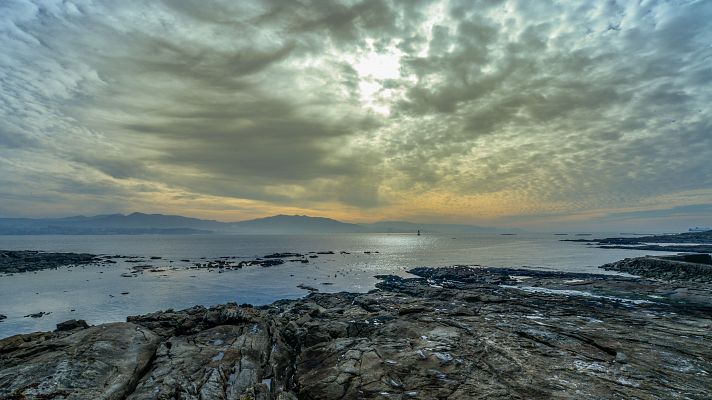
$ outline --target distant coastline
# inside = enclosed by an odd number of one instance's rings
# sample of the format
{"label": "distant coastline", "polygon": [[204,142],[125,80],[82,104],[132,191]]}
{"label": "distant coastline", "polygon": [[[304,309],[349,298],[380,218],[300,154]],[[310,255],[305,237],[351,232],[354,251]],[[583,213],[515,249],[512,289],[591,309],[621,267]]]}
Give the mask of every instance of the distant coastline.
{"label": "distant coastline", "polygon": [[356,224],[343,222],[328,218],[299,215],[281,215],[236,222],[223,222],[212,220],[205,220],[174,215],[134,213],[128,215],[118,214],[99,215],[90,217],[82,216],[59,218],[0,218],[0,235],[134,235],[157,234],[204,234],[217,233],[240,234],[321,234],[344,233],[405,233],[409,232],[436,233],[501,233],[525,232],[520,229],[501,229],[474,225],[456,224],[427,224],[399,221],[385,221],[367,224]]}

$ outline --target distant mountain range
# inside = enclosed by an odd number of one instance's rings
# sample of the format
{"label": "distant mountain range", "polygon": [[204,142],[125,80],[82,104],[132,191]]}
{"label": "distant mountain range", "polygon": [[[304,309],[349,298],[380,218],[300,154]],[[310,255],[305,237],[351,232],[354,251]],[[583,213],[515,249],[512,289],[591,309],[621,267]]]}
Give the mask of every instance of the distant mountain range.
{"label": "distant mountain range", "polygon": [[249,234],[308,234],[331,233],[381,233],[414,232],[419,230],[423,233],[458,233],[503,232],[499,229],[472,225],[442,224],[425,224],[397,221],[387,221],[368,224],[359,224],[345,223],[329,218],[293,215],[280,215],[238,222],[224,222],[191,218],[173,215],[134,213],[128,215],[118,214],[39,219],[23,218],[0,218],[0,235],[76,234],[80,235],[93,234],[195,234],[218,233]]}

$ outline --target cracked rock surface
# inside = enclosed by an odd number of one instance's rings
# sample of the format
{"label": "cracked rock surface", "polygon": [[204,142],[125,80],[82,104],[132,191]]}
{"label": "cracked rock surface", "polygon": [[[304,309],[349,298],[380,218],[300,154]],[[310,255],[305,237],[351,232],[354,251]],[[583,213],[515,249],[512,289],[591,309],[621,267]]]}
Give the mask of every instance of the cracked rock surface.
{"label": "cracked rock surface", "polygon": [[112,323],[79,330],[70,334],[44,334],[18,335],[0,341],[0,396],[4,399],[63,399],[123,399],[134,390],[139,378],[148,368],[161,338],[146,328],[130,323]]}
{"label": "cracked rock surface", "polygon": [[0,340],[0,399],[412,399],[709,399],[712,395],[712,311],[709,285],[697,284],[690,287],[695,296],[684,296],[670,283],[630,278],[503,269],[475,269],[463,267],[444,269],[417,269],[412,272],[423,278],[406,279],[384,275],[378,289],[368,293],[311,294],[304,299],[278,302],[259,308],[226,304],[210,308],[196,307],[180,311],[169,310],[130,318],[128,322],[62,331],[15,336]]}

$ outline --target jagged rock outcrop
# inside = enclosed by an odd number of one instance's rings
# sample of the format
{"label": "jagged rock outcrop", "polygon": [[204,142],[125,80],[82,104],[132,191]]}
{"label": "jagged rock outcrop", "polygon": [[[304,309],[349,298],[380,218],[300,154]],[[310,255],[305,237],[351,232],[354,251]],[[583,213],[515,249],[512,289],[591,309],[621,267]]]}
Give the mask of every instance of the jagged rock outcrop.
{"label": "jagged rock outcrop", "polygon": [[[85,398],[178,399],[475,399],[569,399],[670,398],[709,399],[712,391],[712,308],[691,298],[670,299],[671,288],[668,284],[629,278],[500,269],[461,269],[421,269],[413,271],[427,279],[407,279],[384,275],[378,290],[364,294],[344,293],[332,294],[314,293],[300,300],[278,302],[259,308],[229,304],[209,308],[195,307],[181,311],[167,311],[129,318],[130,322],[70,331],[17,336],[0,341],[0,399]],[[710,296],[710,285],[695,284],[690,290]]]}

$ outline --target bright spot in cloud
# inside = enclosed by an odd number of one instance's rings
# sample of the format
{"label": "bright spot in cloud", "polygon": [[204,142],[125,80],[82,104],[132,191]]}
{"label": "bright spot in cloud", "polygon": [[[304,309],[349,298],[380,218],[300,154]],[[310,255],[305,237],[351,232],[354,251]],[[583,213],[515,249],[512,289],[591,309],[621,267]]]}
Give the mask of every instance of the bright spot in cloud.
{"label": "bright spot in cloud", "polygon": [[396,79],[400,77],[400,55],[393,53],[370,53],[356,62],[353,66],[362,78],[369,78],[381,80],[390,79]]}
{"label": "bright spot in cloud", "polygon": [[388,89],[384,89],[384,81],[397,79],[401,78],[401,66],[400,62],[401,56],[394,51],[383,53],[378,53],[373,51],[359,58],[353,63],[353,67],[359,75],[359,88],[361,100],[365,106],[380,114],[387,115],[390,113],[390,104],[396,93],[392,90]]}

